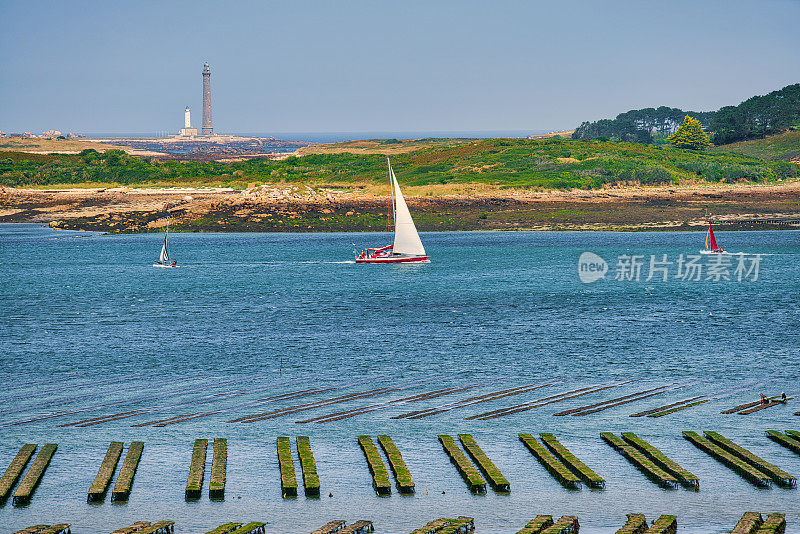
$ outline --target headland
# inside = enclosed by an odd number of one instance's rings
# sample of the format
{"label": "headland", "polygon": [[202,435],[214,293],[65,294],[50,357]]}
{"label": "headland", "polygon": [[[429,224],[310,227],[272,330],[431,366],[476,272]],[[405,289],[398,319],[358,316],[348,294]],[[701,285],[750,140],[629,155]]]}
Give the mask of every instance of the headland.
{"label": "headland", "polygon": [[[204,148],[188,150],[173,139],[155,141],[86,140],[5,142],[1,148],[0,222],[40,222],[58,228],[121,233],[159,231],[168,223],[175,231],[382,231],[388,228],[389,189],[386,180],[386,157],[390,157],[420,231],[482,230],[702,230],[710,218],[722,230],[800,229],[800,166],[794,161],[748,155],[740,145],[728,153],[721,146],[706,154],[669,147],[597,140],[581,141],[552,136],[536,139],[465,139],[369,140],[291,147],[278,141],[204,139]],[[166,146],[169,154],[153,148],[154,141]]]}

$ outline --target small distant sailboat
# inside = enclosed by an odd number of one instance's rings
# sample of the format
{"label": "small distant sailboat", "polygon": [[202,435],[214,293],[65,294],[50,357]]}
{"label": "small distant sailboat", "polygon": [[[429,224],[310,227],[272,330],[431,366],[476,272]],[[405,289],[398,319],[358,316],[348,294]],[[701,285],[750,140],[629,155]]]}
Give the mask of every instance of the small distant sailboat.
{"label": "small distant sailboat", "polygon": [[429,263],[430,261],[421,242],[420,238],[392,168],[389,158],[387,158],[391,196],[391,202],[395,225],[394,240],[393,244],[378,248],[369,248],[355,256],[355,263]]}
{"label": "small distant sailboat", "polygon": [[167,228],[166,226],[164,240],[159,258],[157,262],[153,264],[153,267],[166,268],[176,268],[177,264],[176,260],[170,260],[167,241],[168,235],[168,229],[169,223],[167,223]]}
{"label": "small distant sailboat", "polygon": [[718,246],[716,241],[711,222],[709,222],[709,227],[706,234],[705,244],[705,248],[701,250],[701,254],[718,254],[727,253],[724,249]]}

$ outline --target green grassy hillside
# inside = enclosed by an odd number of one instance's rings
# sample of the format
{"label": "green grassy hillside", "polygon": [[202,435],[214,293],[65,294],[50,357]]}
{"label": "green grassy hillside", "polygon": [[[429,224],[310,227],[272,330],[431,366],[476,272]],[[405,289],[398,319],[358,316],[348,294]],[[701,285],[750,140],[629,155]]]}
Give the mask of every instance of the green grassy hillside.
{"label": "green grassy hillside", "polygon": [[[391,159],[399,180],[405,185],[430,186],[445,184],[479,183],[494,187],[561,189],[575,188],[592,189],[608,184],[662,184],[701,180],[732,183],[741,181],[768,182],[794,179],[798,173],[798,165],[782,161],[768,161],[745,155],[717,152],[702,153],[668,147],[594,140],[582,141],[552,138],[543,140],[511,139],[463,140],[444,146],[438,144],[395,155]],[[257,159],[233,163],[158,161],[129,156],[120,150],[110,150],[103,154],[88,150],[76,156],[52,155],[48,156],[0,155],[0,184],[14,186],[45,185],[67,183],[222,185],[242,187],[249,183],[286,182],[314,185],[330,184],[335,185],[386,183],[385,155],[338,153],[314,154],[277,161]]]}
{"label": "green grassy hillside", "polygon": [[744,141],[720,146],[712,148],[711,151],[715,153],[734,153],[767,160],[800,161],[800,130],[795,130],[772,136],[762,139]]}

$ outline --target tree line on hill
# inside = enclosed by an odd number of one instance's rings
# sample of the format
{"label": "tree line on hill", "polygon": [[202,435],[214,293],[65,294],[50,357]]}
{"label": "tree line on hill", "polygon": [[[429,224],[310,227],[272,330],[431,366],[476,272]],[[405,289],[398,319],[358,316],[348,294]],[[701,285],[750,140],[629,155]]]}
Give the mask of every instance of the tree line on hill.
{"label": "tree line on hill", "polygon": [[604,119],[593,122],[583,122],[574,132],[571,138],[580,140],[601,138],[605,139],[648,144],[661,142],[676,131],[688,115],[698,120],[703,127],[710,135],[713,142],[718,145],[751,139],[756,139],[794,128],[800,128],[800,84],[794,84],[762,96],[754,96],[735,106],[726,106],[716,111],[700,112],[688,111],[664,106],[634,110],[619,114],[615,119]]}

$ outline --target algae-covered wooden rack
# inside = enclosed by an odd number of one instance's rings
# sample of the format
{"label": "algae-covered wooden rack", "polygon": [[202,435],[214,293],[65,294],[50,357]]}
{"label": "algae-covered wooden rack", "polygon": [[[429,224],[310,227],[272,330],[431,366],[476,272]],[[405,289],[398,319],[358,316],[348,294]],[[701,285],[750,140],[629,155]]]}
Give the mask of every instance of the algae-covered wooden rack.
{"label": "algae-covered wooden rack", "polygon": [[683,406],[693,402],[695,402],[706,397],[705,395],[701,395],[671,403],[669,404],[649,409],[631,414],[629,417],[634,417],[653,416],[660,413],[665,412],[674,408]]}
{"label": "algae-covered wooden rack", "polygon": [[711,399],[706,398],[704,399],[698,400],[679,406],[655,413],[649,414],[648,417],[657,418],[665,416],[700,405],[710,401]]}
{"label": "algae-covered wooden rack", "polygon": [[159,521],[151,525],[140,530],[136,531],[136,534],[173,534],[174,522],[165,520],[166,521]]}
{"label": "algae-covered wooden rack", "polygon": [[25,444],[20,449],[3,475],[0,479],[0,504],[4,503],[7,499],[17,481],[30,460],[37,447],[37,444]]}
{"label": "algae-covered wooden rack", "polygon": [[50,525],[39,524],[41,525],[34,525],[15,532],[14,534],[37,534],[49,526]]}
{"label": "algae-covered wooden rack", "polygon": [[392,419],[419,419],[475,405],[525,393],[551,386],[561,380],[530,384],[506,389],[471,397],[439,406],[400,414],[392,417]]}
{"label": "algae-covered wooden rack", "polygon": [[458,387],[449,387],[401,398],[395,399],[380,403],[376,403],[351,409],[326,414],[298,421],[296,423],[308,423],[312,422],[319,423],[334,422],[364,414],[387,409],[400,405],[419,402],[457,393],[478,387],[478,384]]}
{"label": "algae-covered wooden rack", "polygon": [[466,483],[471,492],[482,493],[486,491],[486,482],[475,467],[464,454],[458,446],[452,436],[446,435],[439,435],[438,438],[448,456],[459,472]]}
{"label": "algae-covered wooden rack", "polygon": [[120,528],[112,532],[111,534],[132,534],[139,531],[146,527],[149,527],[151,523],[148,521],[138,521],[128,526]]}
{"label": "algae-covered wooden rack", "polygon": [[557,481],[567,488],[574,489],[579,487],[581,479],[559,460],[545,447],[535,438],[531,434],[521,433],[518,438]]}
{"label": "algae-covered wooden rack", "polygon": [[391,492],[391,486],[388,472],[378,450],[370,436],[362,435],[357,438],[360,446],[366,458],[371,475],[373,479],[373,487],[378,495],[389,495]]}
{"label": "algae-covered wooden rack", "polygon": [[224,499],[226,480],[227,452],[227,439],[223,438],[215,438],[213,444],[212,467],[209,488],[209,498],[214,499]]}
{"label": "algae-covered wooden rack", "polygon": [[36,488],[40,482],[51,460],[57,449],[57,444],[50,443],[43,446],[14,493],[13,498],[13,506],[20,506],[27,505],[30,501],[33,494]]}
{"label": "algae-covered wooden rack", "polygon": [[787,397],[785,400],[776,398],[747,409],[738,412],[739,415],[748,415],[760,411],[774,407],[779,406],[785,405],[787,400],[791,400],[795,397]]}
{"label": "algae-covered wooden rack", "polygon": [[464,448],[486,477],[494,490],[500,492],[510,492],[510,483],[502,474],[492,461],[479,446],[471,434],[459,434],[458,436],[461,443]]}
{"label": "algae-covered wooden rack", "polygon": [[411,534],[443,534],[468,533],[474,531],[474,522],[473,518],[462,516],[455,518],[441,518],[431,521],[425,525],[412,531]]}
{"label": "algae-covered wooden rack", "polygon": [[541,407],[562,402],[587,395],[618,387],[631,382],[631,380],[625,381],[618,381],[608,384],[602,384],[585,387],[534,400],[528,402],[473,415],[465,418],[465,420],[489,420],[519,413]]}
{"label": "algae-covered wooden rack", "polygon": [[644,534],[648,529],[647,521],[644,514],[626,514],[627,520],[624,526],[616,531],[616,534]]}
{"label": "algae-covered wooden rack", "polygon": [[229,534],[264,534],[265,530],[265,523],[261,522],[250,522],[234,530]]}
{"label": "algae-covered wooden rack", "polygon": [[234,522],[230,522],[223,524],[210,531],[206,532],[206,534],[227,534],[233,531],[242,526],[242,523]]}
{"label": "algae-covered wooden rack", "polygon": [[297,496],[297,485],[295,469],[292,457],[291,442],[289,437],[277,437],[277,451],[281,481],[281,485],[282,495],[284,498]]}
{"label": "algae-covered wooden rack", "polygon": [[730,453],[708,440],[700,436],[697,432],[691,431],[683,431],[683,436],[694,445],[733,470],[741,476],[757,486],[765,487],[770,485],[771,481],[770,476],[749,464],[737,456]]}
{"label": "algae-covered wooden rack", "polygon": [[552,414],[555,416],[563,416],[567,415],[574,416],[583,416],[593,414],[611,408],[627,404],[669,392],[676,384],[670,384],[630,394],[588,405],[566,410]]}
{"label": "algae-covered wooden rack", "polygon": [[541,531],[541,534],[578,534],[579,530],[579,522],[577,516],[561,516],[555,523]]}
{"label": "algae-covered wooden rack", "polygon": [[770,407],[783,403],[778,401],[779,396],[775,395],[775,396],[766,397],[764,401],[759,400],[746,403],[721,411],[722,414],[730,414],[737,413],[746,415],[753,412],[749,410],[757,411],[752,409],[756,408],[761,409],[761,407]]}
{"label": "algae-covered wooden rack", "polygon": [[797,439],[789,434],[784,434],[778,431],[773,430],[769,430],[765,433],[771,440],[800,455],[800,439]]}
{"label": "algae-covered wooden rack", "polygon": [[333,534],[340,531],[344,527],[346,523],[344,520],[333,520],[325,524],[321,527],[311,532],[311,534]]}
{"label": "algae-covered wooden rack", "polygon": [[67,523],[60,523],[47,527],[39,532],[38,534],[70,534],[70,530],[71,524]]}
{"label": "algae-covered wooden rack", "polygon": [[411,477],[410,471],[407,467],[399,450],[389,435],[378,435],[377,439],[388,460],[396,481],[396,487],[400,493],[408,494],[415,492],[415,485]]}
{"label": "algae-covered wooden rack", "polygon": [[311,446],[309,437],[305,436],[298,436],[296,439],[296,445],[301,465],[305,496],[319,496],[320,492],[320,483],[315,460]]}
{"label": "algae-covered wooden rack", "polygon": [[761,525],[757,531],[757,534],[784,534],[786,526],[785,514],[781,513],[770,513]]}
{"label": "algae-covered wooden rack", "polygon": [[137,469],[143,452],[144,443],[140,441],[135,441],[130,444],[127,453],[119,472],[111,497],[112,502],[128,500],[131,491],[134,478]]}
{"label": "algae-covered wooden rack", "polygon": [[70,534],[70,529],[71,525],[67,523],[60,523],[62,524],[51,525],[35,525],[15,532],[14,534]]}
{"label": "algae-covered wooden rack", "polygon": [[745,512],[732,531],[731,534],[755,534],[763,522],[763,519],[761,513],[755,512]]}
{"label": "algae-covered wooden rack", "polygon": [[756,455],[747,449],[726,438],[717,432],[709,431],[704,432],[706,438],[728,452],[740,458],[771,477],[773,481],[780,485],[790,487],[796,486],[797,482],[796,477],[793,476]]}
{"label": "algae-covered wooden rack", "polygon": [[363,520],[359,520],[351,524],[346,526],[340,530],[340,534],[358,534],[372,532],[374,531],[374,527],[372,521]]}
{"label": "algae-covered wooden rack", "polygon": [[122,442],[111,442],[105,455],[95,478],[89,489],[87,497],[87,502],[102,502],[105,496],[119,460],[121,456],[124,445]]}
{"label": "algae-covered wooden rack", "polygon": [[185,493],[185,499],[197,499],[201,496],[205,470],[208,441],[207,439],[196,439],[194,443]]}
{"label": "algae-covered wooden rack", "polygon": [[650,459],[666,471],[672,475],[684,486],[694,489],[699,489],[699,478],[670,458],[660,450],[635,434],[631,432],[623,432],[621,435],[624,440],[637,448]]}
{"label": "algae-covered wooden rack", "polygon": [[549,433],[540,433],[540,437],[544,443],[553,454],[556,457],[576,474],[591,488],[601,488],[605,487],[605,479],[600,476],[581,461],[566,447],[557,440],[553,434]]}
{"label": "algae-covered wooden rack", "polygon": [[551,515],[538,515],[530,521],[523,528],[516,533],[519,534],[540,534],[544,530],[554,524],[553,520]]}
{"label": "algae-covered wooden rack", "polygon": [[657,465],[641,451],[635,447],[627,443],[617,436],[610,432],[602,432],[601,437],[648,477],[663,487],[675,487],[678,483],[678,479]]}
{"label": "algae-covered wooden rack", "polygon": [[676,516],[672,515],[661,515],[644,534],[676,534],[677,530],[677,523]]}

